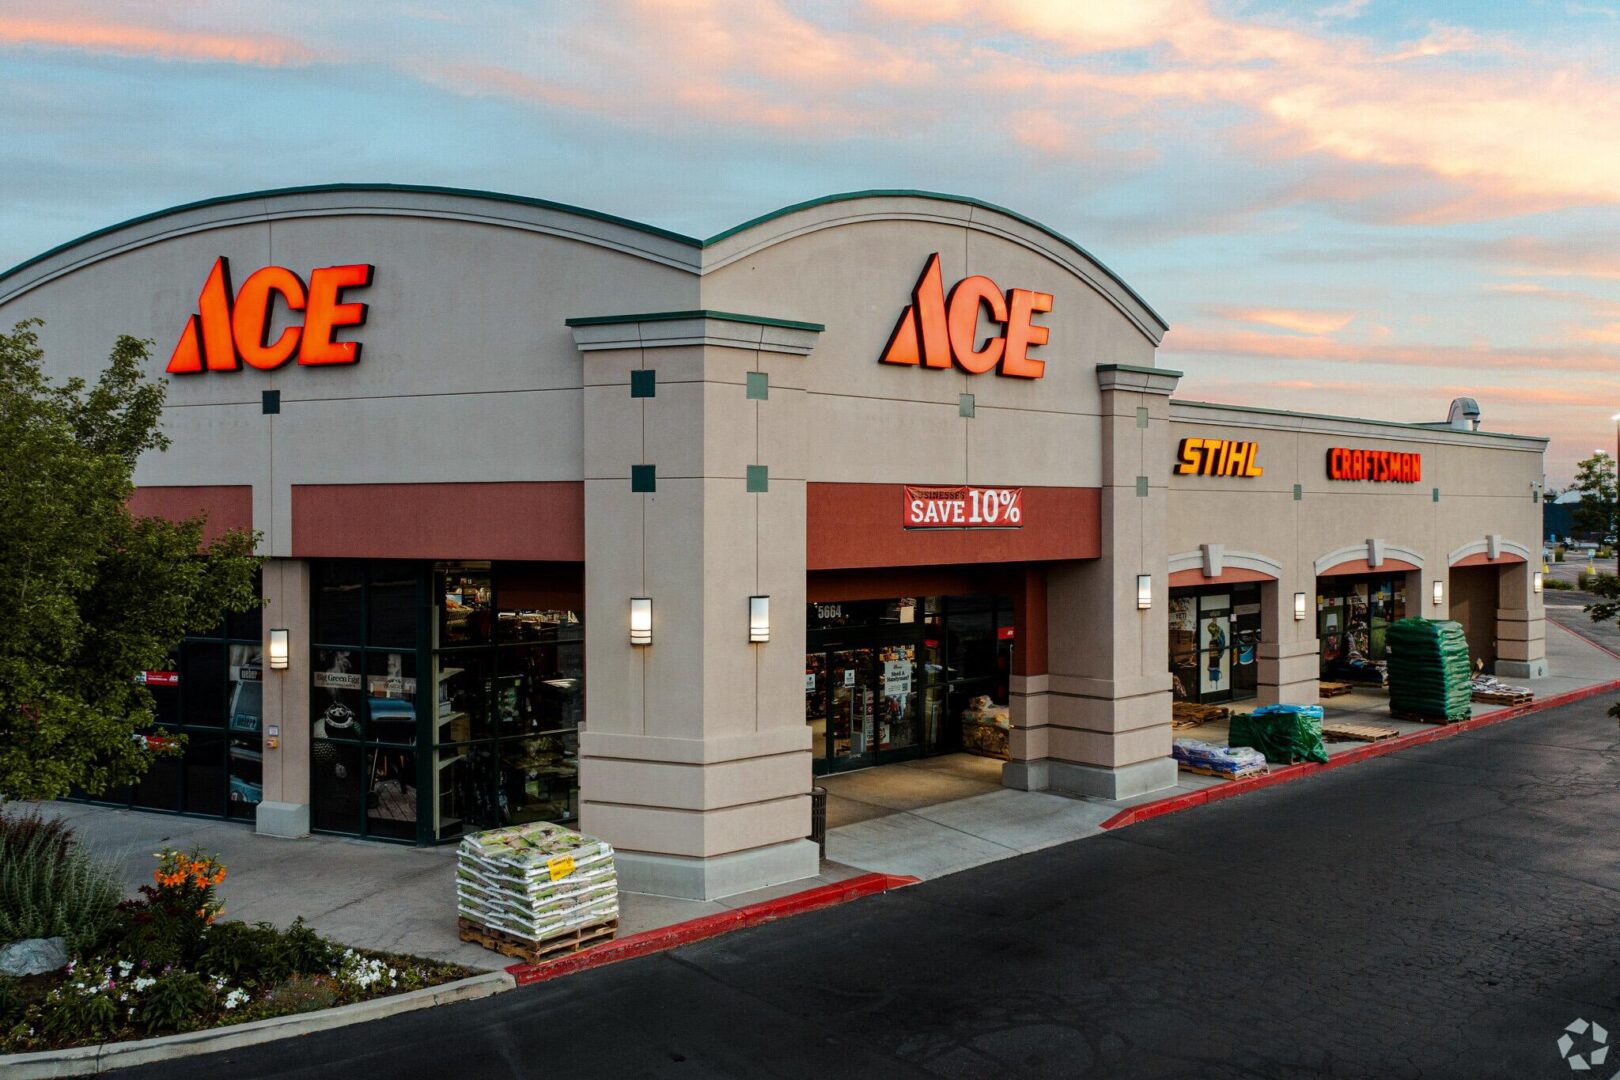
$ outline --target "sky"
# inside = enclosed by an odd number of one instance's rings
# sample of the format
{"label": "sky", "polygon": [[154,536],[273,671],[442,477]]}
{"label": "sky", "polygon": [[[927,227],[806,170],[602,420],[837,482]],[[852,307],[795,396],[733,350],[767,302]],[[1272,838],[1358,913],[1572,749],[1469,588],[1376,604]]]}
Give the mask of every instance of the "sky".
{"label": "sky", "polygon": [[969,194],[1022,212],[1075,240],[1126,280],[1171,323],[1158,363],[1185,371],[1179,397],[1401,420],[1442,421],[1453,396],[1477,397],[1488,429],[1549,435],[1548,480],[1561,487],[1594,448],[1614,448],[1620,399],[1620,0],[1242,2],[1238,0],[593,0],[566,2],[291,0],[0,0],[0,267],[94,229],[185,201],[270,187],[331,182],[423,183],[497,190],[581,205],[701,237],[787,204],[834,192],[889,187]]}

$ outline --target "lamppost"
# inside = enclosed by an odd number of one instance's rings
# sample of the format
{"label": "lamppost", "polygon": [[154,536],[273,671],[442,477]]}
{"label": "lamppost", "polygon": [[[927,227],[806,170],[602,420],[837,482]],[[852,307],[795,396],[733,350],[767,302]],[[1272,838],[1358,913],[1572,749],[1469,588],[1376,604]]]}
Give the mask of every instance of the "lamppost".
{"label": "lamppost", "polygon": [[[1620,510],[1620,412],[1610,417],[1616,424],[1616,445],[1617,449],[1616,462],[1616,508]],[[1617,576],[1620,576],[1620,535],[1617,535],[1615,547]],[[1615,517],[1620,515],[1611,512],[1610,525],[1610,534],[1620,532],[1616,527]]]}

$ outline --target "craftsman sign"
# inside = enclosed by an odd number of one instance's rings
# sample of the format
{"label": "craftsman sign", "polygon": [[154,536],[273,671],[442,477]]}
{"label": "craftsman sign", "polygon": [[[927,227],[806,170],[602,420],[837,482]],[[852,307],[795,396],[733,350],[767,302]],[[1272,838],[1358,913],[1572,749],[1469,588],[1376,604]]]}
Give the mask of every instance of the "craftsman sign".
{"label": "craftsman sign", "polygon": [[1330,480],[1412,483],[1421,482],[1421,455],[1417,453],[1341,448],[1332,448],[1327,451],[1327,475]]}
{"label": "craftsman sign", "polygon": [[1257,464],[1258,444],[1253,442],[1188,437],[1181,440],[1175,472],[1181,475],[1256,477],[1263,475],[1264,469]]}
{"label": "craftsman sign", "polygon": [[[307,285],[293,270],[269,265],[252,273],[237,291],[232,289],[228,259],[220,255],[207,277],[198,299],[197,312],[189,317],[165,370],[170,374],[194,374],[206,371],[238,371],[242,364],[265,371],[280,367],[296,355],[300,365],[354,364],[360,358],[361,342],[334,340],[338,330],[365,325],[368,305],[343,301],[344,291],[371,285],[374,268],[371,264],[350,264],[313,269]],[[302,324],[286,326],[273,342],[266,341],[277,296],[288,312],[303,312]]]}
{"label": "craftsman sign", "polygon": [[904,491],[904,527],[908,529],[930,529],[1021,528],[1023,523],[1022,504],[1023,489],[956,486],[937,487],[905,486]]}
{"label": "craftsman sign", "polygon": [[[1029,357],[1028,349],[1048,343],[1050,328],[1032,323],[1033,314],[1052,311],[1053,295],[1026,289],[1011,288],[1004,293],[990,278],[980,275],[966,277],[953,286],[948,297],[944,290],[939,253],[931,255],[912,292],[912,303],[904,309],[880,357],[881,363],[947,369],[954,364],[974,375],[992,370],[1007,377],[1038,379],[1044,375],[1044,360]],[[982,341],[977,339],[981,312],[985,313],[994,331]]]}

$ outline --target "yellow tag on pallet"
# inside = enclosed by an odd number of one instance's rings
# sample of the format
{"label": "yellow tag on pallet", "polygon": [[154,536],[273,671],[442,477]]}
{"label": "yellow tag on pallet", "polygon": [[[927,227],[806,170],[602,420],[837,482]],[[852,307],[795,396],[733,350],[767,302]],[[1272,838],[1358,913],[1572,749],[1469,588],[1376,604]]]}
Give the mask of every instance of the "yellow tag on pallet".
{"label": "yellow tag on pallet", "polygon": [[547,865],[551,880],[556,881],[571,875],[575,869],[574,858],[570,855],[565,855],[548,859]]}

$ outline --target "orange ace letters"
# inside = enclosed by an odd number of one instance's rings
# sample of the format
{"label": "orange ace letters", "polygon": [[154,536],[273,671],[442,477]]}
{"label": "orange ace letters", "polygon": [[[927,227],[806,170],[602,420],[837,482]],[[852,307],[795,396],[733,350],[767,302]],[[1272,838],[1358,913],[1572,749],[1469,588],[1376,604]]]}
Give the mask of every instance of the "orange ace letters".
{"label": "orange ace letters", "polygon": [[[1028,349],[1048,343],[1050,328],[1032,323],[1032,315],[1052,311],[1053,295],[1025,289],[1010,289],[1004,294],[990,278],[977,274],[963,279],[945,295],[939,253],[932,254],[912,292],[912,302],[903,311],[879,359],[884,363],[948,369],[952,363],[975,375],[993,370],[1004,376],[1037,379],[1044,375],[1044,360],[1029,357]],[[981,312],[987,313],[990,323],[1004,329],[982,341],[975,340]]]}
{"label": "orange ace letters", "polygon": [[[307,288],[297,273],[279,266],[264,267],[251,274],[238,291],[232,289],[228,259],[220,255],[210,271],[199,295],[197,313],[189,317],[166,368],[168,374],[239,370],[241,364],[261,370],[276,369],[296,355],[301,365],[352,364],[359,360],[360,342],[333,340],[336,330],[365,325],[367,304],[342,300],[344,290],[371,285],[374,268],[371,264],[351,264],[313,269]],[[285,327],[273,342],[265,341],[277,299],[290,312],[304,312],[303,324]]]}

